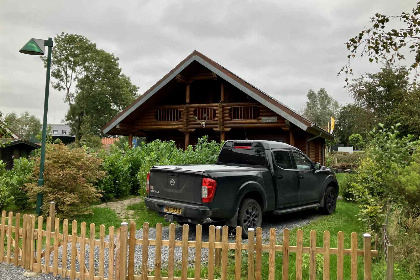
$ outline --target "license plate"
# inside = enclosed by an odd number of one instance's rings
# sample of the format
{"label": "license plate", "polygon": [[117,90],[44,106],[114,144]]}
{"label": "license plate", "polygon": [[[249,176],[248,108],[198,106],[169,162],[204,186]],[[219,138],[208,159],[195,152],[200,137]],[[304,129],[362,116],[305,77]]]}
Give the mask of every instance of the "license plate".
{"label": "license plate", "polygon": [[171,207],[167,206],[164,206],[164,212],[169,213],[181,215],[182,209],[180,208]]}

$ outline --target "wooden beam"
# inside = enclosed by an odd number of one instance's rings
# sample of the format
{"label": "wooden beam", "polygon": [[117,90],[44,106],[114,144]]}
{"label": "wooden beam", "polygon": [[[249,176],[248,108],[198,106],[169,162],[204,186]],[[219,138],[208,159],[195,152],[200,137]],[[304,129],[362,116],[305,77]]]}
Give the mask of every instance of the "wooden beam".
{"label": "wooden beam", "polygon": [[289,143],[291,146],[295,146],[295,142],[294,137],[292,130],[289,130]]}
{"label": "wooden beam", "polygon": [[197,74],[195,75],[190,77],[189,80],[193,81],[196,80],[206,80],[211,79],[216,80],[217,78],[217,77],[216,73],[210,72],[208,73],[203,73]]}
{"label": "wooden beam", "polygon": [[189,104],[190,102],[190,87],[189,83],[186,87],[186,104]]}
{"label": "wooden beam", "polygon": [[220,141],[225,141],[225,132],[221,132],[220,135]]}
{"label": "wooden beam", "polygon": [[129,134],[128,140],[130,148],[132,148],[133,135],[131,134]]}
{"label": "wooden beam", "polygon": [[190,133],[188,132],[186,132],[185,135],[185,151],[189,145],[189,137]]}
{"label": "wooden beam", "polygon": [[220,102],[224,102],[225,100],[224,84],[222,81],[221,86],[221,95]]}
{"label": "wooden beam", "polygon": [[177,82],[181,82],[187,84],[191,83],[190,82],[190,80],[188,80],[188,78],[180,74],[179,73],[176,77]]}

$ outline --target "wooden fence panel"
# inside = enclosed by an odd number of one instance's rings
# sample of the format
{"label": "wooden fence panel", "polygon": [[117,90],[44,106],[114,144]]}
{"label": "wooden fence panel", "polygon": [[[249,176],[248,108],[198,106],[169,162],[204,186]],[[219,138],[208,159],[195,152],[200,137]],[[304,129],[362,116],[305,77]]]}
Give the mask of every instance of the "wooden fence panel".
{"label": "wooden fence panel", "polygon": [[[7,213],[3,210],[0,222],[0,258],[3,262],[21,265],[28,270],[49,273],[72,279],[112,280],[125,279],[141,280],[164,279],[180,279],[184,280],[201,279],[203,250],[208,250],[207,279],[214,280],[218,259],[221,265],[220,279],[228,279],[228,269],[232,266],[234,275],[229,275],[229,279],[242,279],[242,262],[247,263],[247,280],[262,279],[262,255],[268,253],[268,279],[289,279],[289,264],[290,254],[295,254],[296,262],[296,279],[302,279],[303,275],[302,267],[308,265],[304,260],[309,255],[309,279],[317,279],[317,254],[323,255],[323,279],[330,279],[330,255],[337,255],[337,279],[344,279],[344,255],[350,256],[351,279],[358,279],[357,261],[359,256],[364,258],[364,279],[371,279],[371,267],[372,257],[378,256],[378,251],[372,250],[370,234],[364,234],[364,248],[359,250],[357,234],[351,233],[351,245],[349,249],[344,248],[344,232],[337,233],[337,248],[330,248],[330,233],[324,230],[322,247],[317,247],[316,232],[312,230],[310,234],[309,247],[303,247],[303,230],[297,230],[296,245],[290,245],[290,234],[288,229],[283,230],[283,244],[277,244],[275,229],[270,229],[269,244],[263,244],[261,228],[248,230],[249,241],[242,241],[242,227],[237,227],[235,240],[229,243],[229,230],[227,226],[221,230],[209,225],[209,241],[203,240],[202,225],[196,225],[195,241],[189,241],[189,225],[182,226],[182,240],[175,240],[175,224],[169,225],[169,240],[162,240],[162,224],[156,224],[156,240],[149,239],[149,223],[143,224],[143,237],[139,239],[135,238],[136,228],[135,222],[130,224],[130,237],[128,241],[128,224],[123,222],[116,232],[116,239],[114,227],[109,227],[109,241],[105,241],[105,226],[101,225],[99,229],[99,240],[95,236],[95,224],[90,224],[90,232],[87,238],[86,223],[82,221],[79,238],[77,230],[78,221],[73,221],[70,236],[67,219],[63,221],[63,231],[60,235],[60,221],[57,217],[53,222],[50,216],[46,221],[46,229],[43,230],[43,218],[39,216],[35,224],[35,216]],[[142,245],[141,275],[135,275],[135,253],[136,245]],[[392,279],[393,269],[393,247],[389,246],[388,251],[387,279]],[[169,250],[166,269],[168,276],[162,278],[162,251]],[[148,260],[149,250],[154,250],[154,271],[149,274]],[[281,274],[276,276],[276,264],[279,260],[275,254],[282,255]],[[175,264],[175,248],[181,251],[181,261]],[[187,271],[189,265],[193,266],[194,278],[188,278]],[[181,277],[174,277],[175,265],[180,265]],[[194,248],[194,261],[190,262],[189,251]],[[247,251],[247,260],[242,260],[243,250]],[[86,261],[86,250],[89,246],[89,262]],[[229,263],[229,256],[234,256],[234,264]],[[97,246],[98,261],[95,262],[95,250]],[[69,258],[67,258],[67,246],[70,246]],[[108,264],[107,279],[105,269],[106,261]],[[104,259],[108,249],[108,259]],[[71,269],[66,269],[69,262]],[[62,254],[58,254],[61,248]]]}

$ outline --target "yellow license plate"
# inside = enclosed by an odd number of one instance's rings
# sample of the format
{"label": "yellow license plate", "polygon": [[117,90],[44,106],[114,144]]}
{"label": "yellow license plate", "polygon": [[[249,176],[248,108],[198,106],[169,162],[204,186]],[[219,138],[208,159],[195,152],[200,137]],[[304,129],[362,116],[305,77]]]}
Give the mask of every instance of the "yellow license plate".
{"label": "yellow license plate", "polygon": [[182,209],[173,207],[165,206],[164,207],[164,212],[169,213],[181,215]]}

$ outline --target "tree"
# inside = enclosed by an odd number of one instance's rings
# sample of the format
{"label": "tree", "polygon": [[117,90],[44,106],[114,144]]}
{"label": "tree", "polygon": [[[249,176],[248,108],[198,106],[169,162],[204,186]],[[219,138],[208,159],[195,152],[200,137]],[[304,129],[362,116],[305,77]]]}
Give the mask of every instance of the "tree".
{"label": "tree", "polygon": [[418,119],[420,116],[420,109],[418,106],[420,98],[420,93],[418,89],[410,87],[409,78],[409,71],[404,67],[400,67],[384,66],[379,73],[369,73],[362,75],[359,79],[354,79],[349,85],[349,91],[355,100],[357,105],[372,113],[376,120],[376,123],[382,123],[389,127],[401,123],[400,130],[402,135],[412,134],[420,136],[420,122]]}
{"label": "tree", "polygon": [[69,105],[69,109],[66,115],[66,119],[76,137],[78,143],[84,135],[97,136],[102,136],[101,127],[120,111],[131,103],[137,95],[138,87],[132,84],[129,77],[121,73],[121,69],[117,57],[98,48],[84,36],[73,34],[62,33],[54,38],[56,44],[52,54],[52,70],[51,74],[54,79],[52,84],[55,89],[66,92],[65,100]]}
{"label": "tree", "polygon": [[340,142],[347,146],[349,145],[349,136],[355,133],[357,133],[361,135],[363,139],[366,139],[370,131],[374,128],[377,123],[376,119],[373,113],[360,106],[356,104],[349,104],[340,108],[337,119],[335,133],[338,138]]}
{"label": "tree", "polygon": [[19,116],[15,113],[10,113],[6,115],[4,121],[6,125],[12,132],[16,134],[21,138],[25,140],[32,141],[36,141],[36,136],[41,130],[42,126],[40,120],[34,116],[29,114],[29,112],[25,112]]}
{"label": "tree", "polygon": [[[353,70],[351,66],[351,60],[358,55],[368,57],[370,62],[377,62],[393,64],[397,60],[405,60],[405,53],[410,52],[415,54],[414,60],[409,62],[410,64],[409,69],[412,70],[418,69],[420,61],[420,3],[419,1],[411,13],[404,12],[396,16],[384,15],[377,12],[370,20],[372,25],[368,28],[364,29],[346,43],[347,48],[350,53],[347,55],[348,63],[341,69],[340,73],[352,74]],[[393,28],[396,24],[404,26],[397,29]]]}
{"label": "tree", "polygon": [[327,127],[331,117],[336,117],[340,106],[338,102],[329,95],[323,87],[317,92],[310,89],[307,94],[308,101],[306,103],[306,107],[303,114],[308,119],[322,127]]}
{"label": "tree", "polygon": [[362,148],[364,144],[363,138],[360,134],[356,133],[350,135],[348,141],[349,139],[349,143],[352,147],[353,145],[355,149],[360,148]]}

